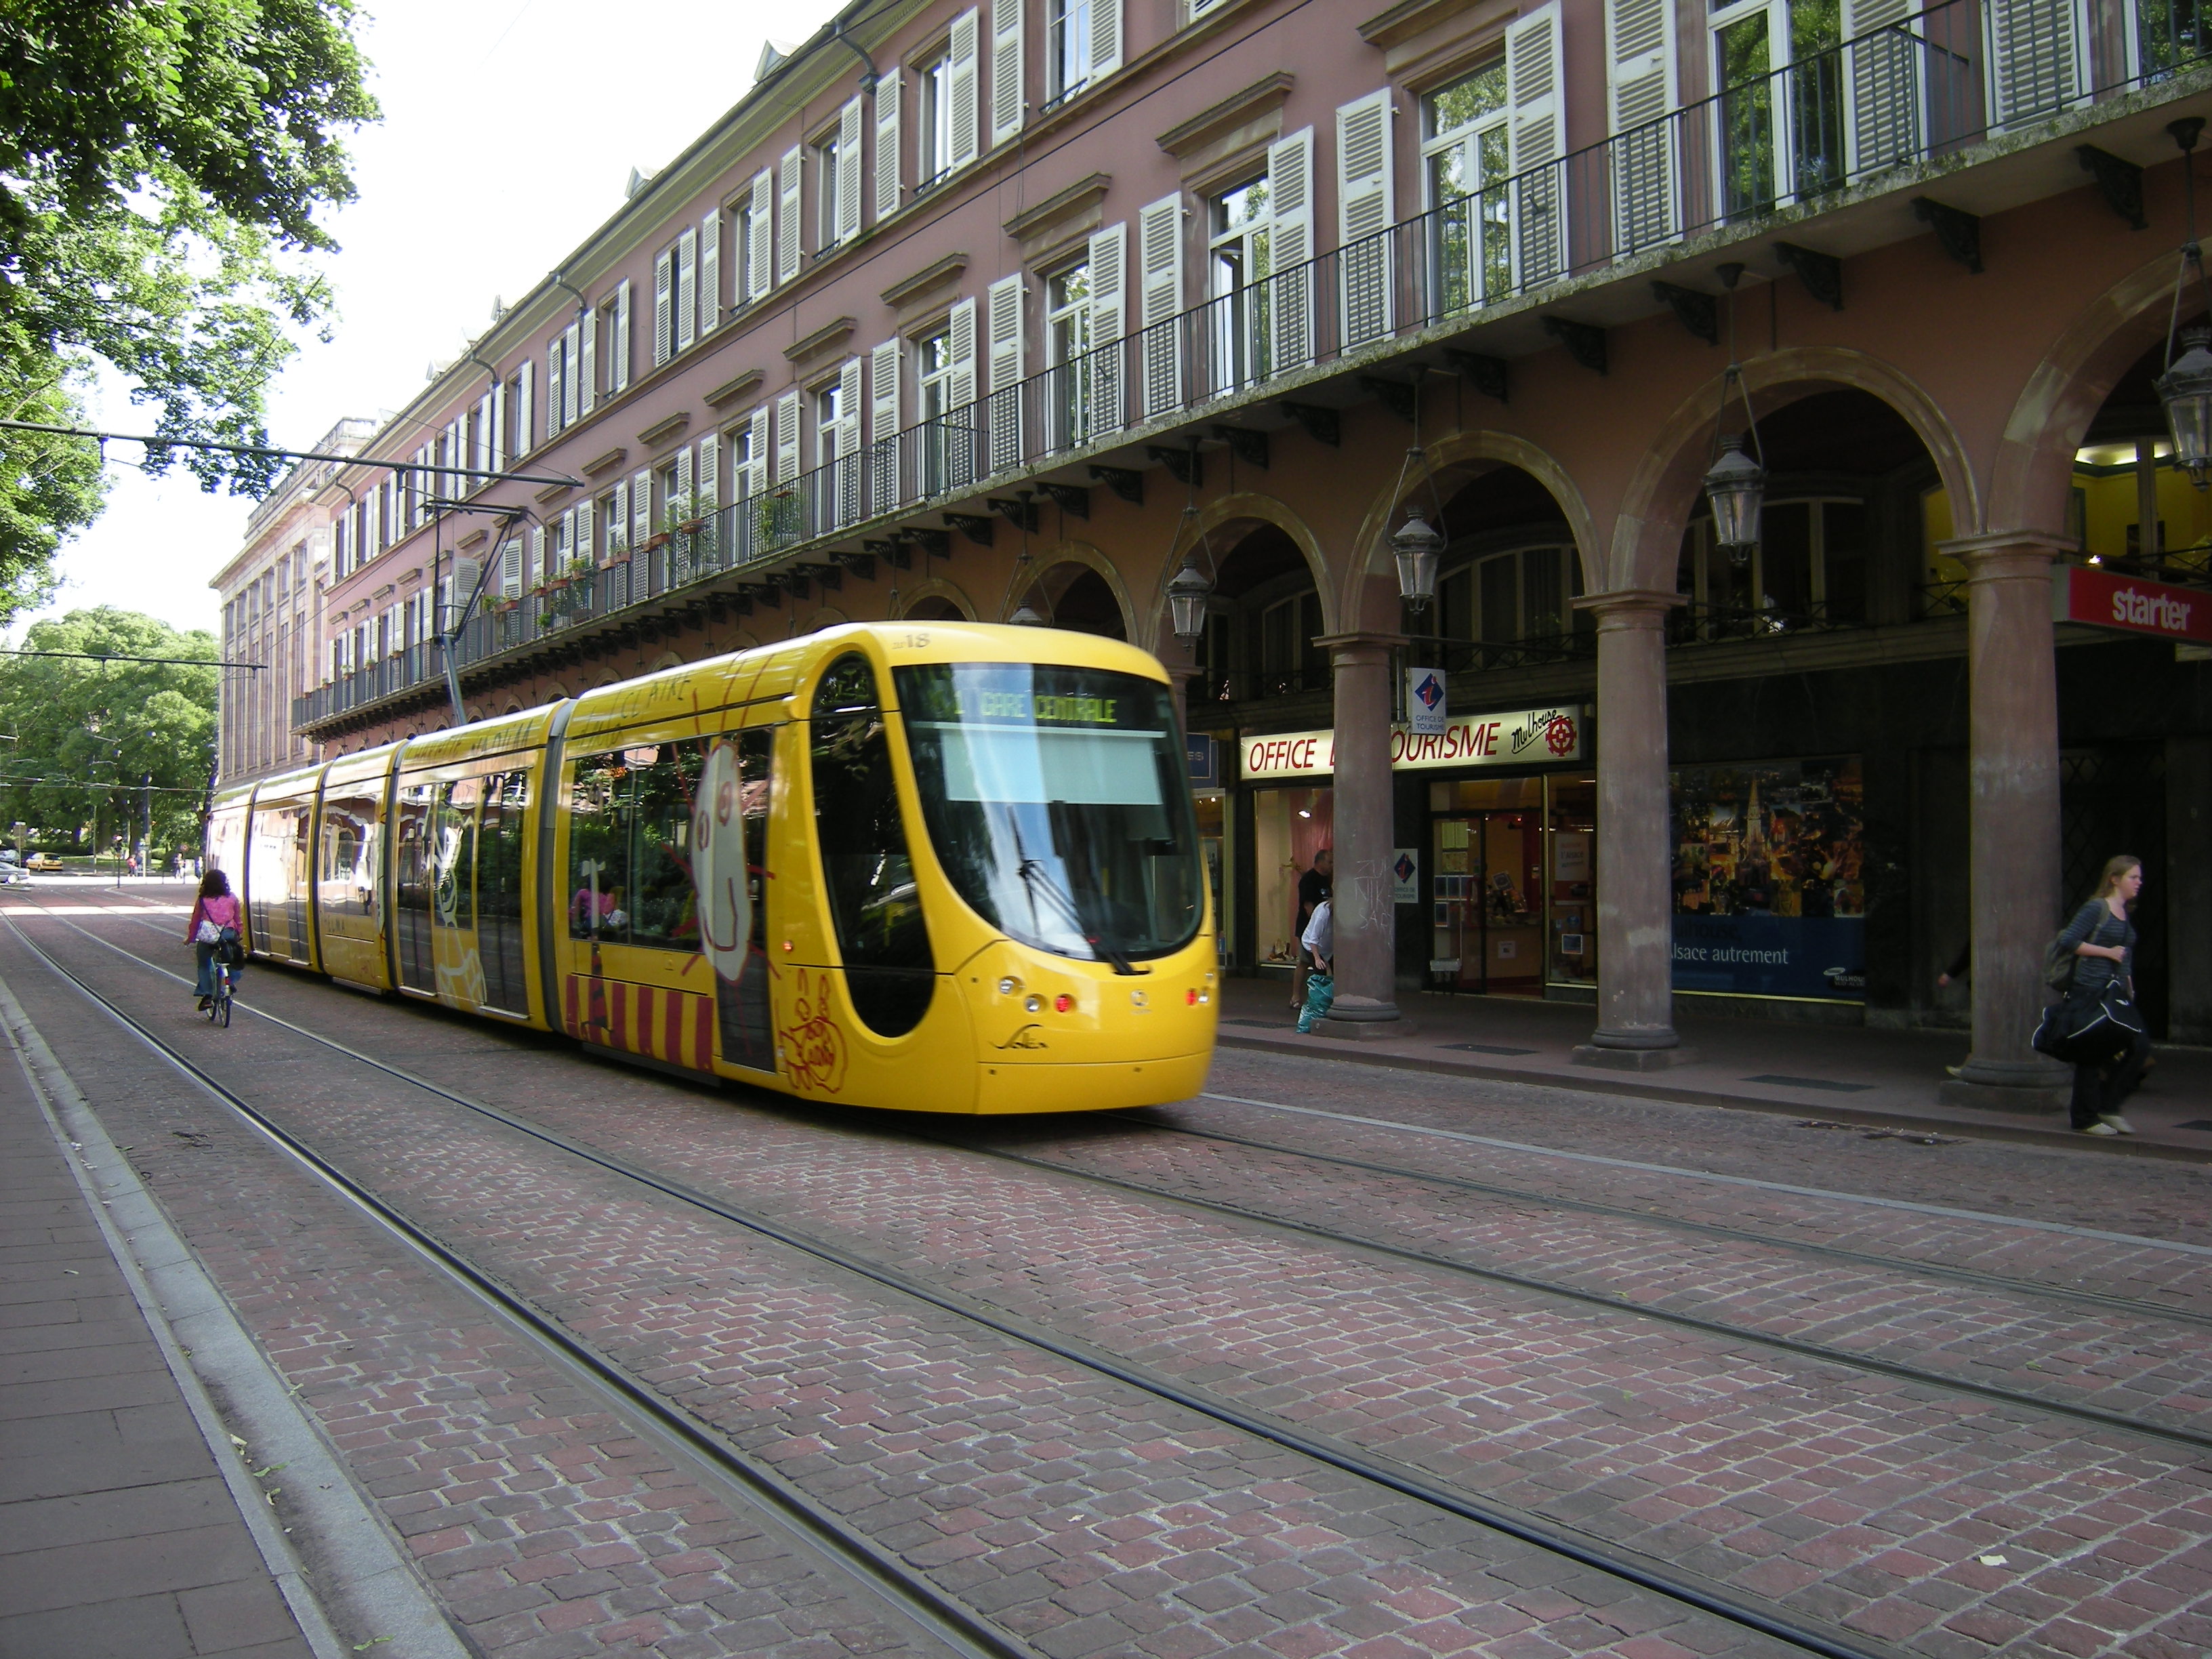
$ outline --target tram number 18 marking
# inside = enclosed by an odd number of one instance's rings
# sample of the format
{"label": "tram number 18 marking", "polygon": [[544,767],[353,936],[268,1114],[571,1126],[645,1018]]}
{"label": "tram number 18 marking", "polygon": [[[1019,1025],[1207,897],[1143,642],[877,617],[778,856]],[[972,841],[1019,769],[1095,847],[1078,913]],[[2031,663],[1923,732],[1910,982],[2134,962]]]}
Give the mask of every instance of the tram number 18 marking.
{"label": "tram number 18 marking", "polygon": [[928,647],[931,635],[927,632],[909,632],[903,635],[901,641],[902,649],[924,649]]}

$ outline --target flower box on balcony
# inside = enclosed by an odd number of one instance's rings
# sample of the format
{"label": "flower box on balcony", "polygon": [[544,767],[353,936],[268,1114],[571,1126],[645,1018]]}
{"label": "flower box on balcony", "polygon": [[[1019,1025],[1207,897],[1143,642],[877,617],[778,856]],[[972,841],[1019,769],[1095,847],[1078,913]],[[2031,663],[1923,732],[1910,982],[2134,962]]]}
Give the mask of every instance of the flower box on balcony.
{"label": "flower box on balcony", "polygon": [[677,531],[688,535],[696,534],[705,527],[706,520],[702,518],[695,518],[684,520],[676,526]]}
{"label": "flower box on balcony", "polygon": [[657,550],[668,545],[672,538],[672,532],[662,532],[655,534],[647,539],[642,544],[641,550],[648,551]]}

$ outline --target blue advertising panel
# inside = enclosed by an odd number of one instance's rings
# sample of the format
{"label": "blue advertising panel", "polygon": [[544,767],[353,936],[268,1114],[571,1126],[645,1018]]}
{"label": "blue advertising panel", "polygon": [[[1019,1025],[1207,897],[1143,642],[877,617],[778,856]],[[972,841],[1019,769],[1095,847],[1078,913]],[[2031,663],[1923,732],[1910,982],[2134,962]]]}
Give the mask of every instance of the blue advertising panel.
{"label": "blue advertising panel", "polygon": [[1195,787],[1218,787],[1221,781],[1218,771],[1217,740],[1212,734],[1187,732],[1185,735],[1188,768],[1190,783]]}
{"label": "blue advertising panel", "polygon": [[1856,1001],[1864,1000],[1863,793],[1859,757],[1851,756],[1682,769],[1671,774],[1674,841],[1673,984],[1680,991]]}

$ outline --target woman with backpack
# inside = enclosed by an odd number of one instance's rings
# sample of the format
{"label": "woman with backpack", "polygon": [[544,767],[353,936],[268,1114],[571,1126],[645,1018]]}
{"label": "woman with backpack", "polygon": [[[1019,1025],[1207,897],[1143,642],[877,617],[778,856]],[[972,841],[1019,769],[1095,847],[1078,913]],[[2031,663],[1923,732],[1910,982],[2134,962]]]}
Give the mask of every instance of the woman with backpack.
{"label": "woman with backpack", "polygon": [[[214,994],[213,966],[217,952],[228,946],[234,948],[242,935],[242,912],[223,872],[210,869],[199,884],[198,896],[188,924],[186,940],[193,945],[196,956],[198,1008],[204,1012],[210,1007]],[[242,963],[242,957],[232,957],[231,978],[234,988]]]}
{"label": "woman with backpack", "polygon": [[2151,1043],[2133,1006],[2133,952],[2137,937],[2128,914],[2143,884],[2141,860],[2123,854],[2106,861],[2098,888],[2053,941],[2050,955],[2063,975],[2066,957],[2072,957],[2072,974],[2063,1001],[2045,1023],[2063,1034],[2057,1055],[2075,1066],[2070,1125],[2077,1132],[2106,1137],[2134,1133],[2120,1110],[2150,1056]]}

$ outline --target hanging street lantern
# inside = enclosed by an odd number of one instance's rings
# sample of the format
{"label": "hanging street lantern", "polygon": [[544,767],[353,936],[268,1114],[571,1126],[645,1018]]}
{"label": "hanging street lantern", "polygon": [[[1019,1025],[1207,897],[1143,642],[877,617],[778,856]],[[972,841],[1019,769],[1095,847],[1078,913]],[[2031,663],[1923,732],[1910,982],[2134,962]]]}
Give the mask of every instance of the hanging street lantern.
{"label": "hanging street lantern", "polygon": [[1010,625],[1025,627],[1042,627],[1049,626],[1047,618],[1032,606],[1026,597],[1009,618]]}
{"label": "hanging street lantern", "polygon": [[1213,582],[1199,568],[1195,544],[1187,549],[1183,562],[1166,588],[1175,635],[1187,642],[1195,643],[1204,634],[1208,604],[1213,589]]}
{"label": "hanging street lantern", "polygon": [[1418,507],[1409,504],[1407,520],[1390,538],[1398,574],[1401,599],[1417,614],[1425,611],[1434,597],[1444,538],[1425,520]]}
{"label": "hanging street lantern", "polygon": [[1721,453],[1705,477],[1704,485],[1711,507],[1716,542],[1741,562],[1759,540],[1766,470],[1744,451],[1742,436],[1731,434],[1720,440]]}
{"label": "hanging street lantern", "polygon": [[2212,470],[2212,329],[2198,326],[2185,331],[2181,337],[2185,349],[2153,384],[2164,408],[2178,465],[2187,470],[2197,489],[2207,488],[2208,470]]}

